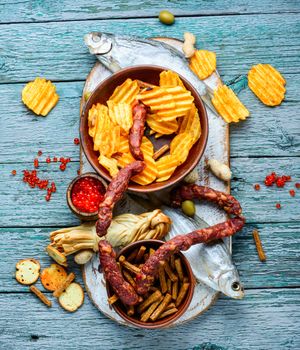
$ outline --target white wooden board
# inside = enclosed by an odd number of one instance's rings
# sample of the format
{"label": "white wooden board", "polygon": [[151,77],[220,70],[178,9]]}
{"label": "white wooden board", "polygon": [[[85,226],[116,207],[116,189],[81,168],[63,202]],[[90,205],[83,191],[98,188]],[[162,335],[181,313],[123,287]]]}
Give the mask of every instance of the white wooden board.
{"label": "white wooden board", "polygon": [[[221,191],[228,192],[230,191],[229,185],[225,184],[206,170],[206,163],[208,159],[216,159],[224,163],[229,164],[229,126],[219,117],[207,109],[209,124],[209,133],[207,145],[205,152],[197,167],[199,175],[199,184],[205,185]],[[92,260],[83,267],[83,277],[86,289],[91,300],[98,309],[108,317],[121,324],[131,326],[119,316],[108,303],[104,275],[98,271],[99,261],[98,254],[95,254]],[[194,318],[203,312],[214,303],[219,293],[201,283],[197,283],[195,287],[194,296],[188,309],[182,317],[176,321],[173,325],[178,325]],[[225,213],[220,209],[207,203],[196,203],[196,214],[210,225],[225,221],[227,218]],[[98,62],[97,62],[87,78],[83,91],[83,94],[88,91],[93,91],[99,83],[112,73]],[[137,214],[146,211],[145,209],[129,197],[125,195],[116,208],[115,215],[128,212]],[[213,91],[220,82],[220,78],[217,72],[210,77],[205,82]],[[81,174],[93,170],[81,149]],[[180,50],[182,49],[182,42],[178,40],[169,38],[154,38],[160,40]],[[231,251],[231,239],[227,239],[227,243]],[[85,102],[83,97],[81,102],[81,111]],[[176,222],[172,224],[176,225]]]}

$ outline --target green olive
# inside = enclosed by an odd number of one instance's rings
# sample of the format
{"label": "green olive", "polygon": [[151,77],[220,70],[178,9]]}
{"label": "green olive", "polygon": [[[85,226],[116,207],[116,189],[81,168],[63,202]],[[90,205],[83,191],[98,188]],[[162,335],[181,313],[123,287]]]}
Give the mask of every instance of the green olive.
{"label": "green olive", "polygon": [[191,217],[194,216],[196,209],[195,211],[195,206],[194,202],[190,200],[185,200],[187,201],[183,201],[181,205],[182,209],[182,210],[184,213],[186,215]]}
{"label": "green olive", "polygon": [[159,17],[160,22],[161,22],[167,25],[170,25],[174,23],[175,19],[174,15],[170,12],[166,10],[164,10],[160,12]]}
{"label": "green olive", "polygon": [[91,96],[91,92],[87,91],[86,93],[85,91],[84,97],[86,101],[87,101],[90,96]]}

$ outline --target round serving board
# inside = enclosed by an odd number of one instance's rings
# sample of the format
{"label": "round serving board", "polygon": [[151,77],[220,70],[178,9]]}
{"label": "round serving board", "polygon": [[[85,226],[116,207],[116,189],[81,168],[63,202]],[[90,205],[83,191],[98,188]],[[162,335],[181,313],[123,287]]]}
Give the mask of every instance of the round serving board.
{"label": "round serving board", "polygon": [[[209,129],[209,134],[207,146],[204,155],[198,165],[197,168],[199,175],[199,184],[205,185],[229,193],[230,187],[212,175],[206,168],[206,163],[207,159],[217,159],[222,162],[229,164],[229,130],[228,126],[221,118],[217,116],[208,109]],[[132,326],[120,317],[107,302],[106,282],[103,275],[99,270],[99,257],[96,253],[90,261],[83,266],[83,278],[86,290],[91,300],[98,309],[109,318],[123,325]],[[182,316],[172,325],[179,325],[196,317],[206,310],[214,303],[218,296],[218,292],[199,282],[196,282],[193,298],[189,307],[183,316]],[[80,115],[85,103],[84,96],[86,92],[92,92],[98,84],[112,73],[98,62],[97,62],[88,76],[84,87],[80,107]],[[226,220],[226,214],[220,209],[205,203],[196,203],[196,209],[197,215],[210,226]],[[123,199],[119,202],[114,213],[116,215],[123,213],[132,213],[137,214],[150,210],[128,195],[125,195]],[[218,72],[217,72],[205,80],[206,85],[213,91],[221,82]],[[168,38],[152,38],[166,43],[181,51],[182,49],[182,42],[176,39]],[[89,172],[93,170],[81,149],[80,153],[81,165],[81,173]],[[227,239],[226,242],[231,252],[231,239]],[[175,221],[172,225],[176,225]]]}

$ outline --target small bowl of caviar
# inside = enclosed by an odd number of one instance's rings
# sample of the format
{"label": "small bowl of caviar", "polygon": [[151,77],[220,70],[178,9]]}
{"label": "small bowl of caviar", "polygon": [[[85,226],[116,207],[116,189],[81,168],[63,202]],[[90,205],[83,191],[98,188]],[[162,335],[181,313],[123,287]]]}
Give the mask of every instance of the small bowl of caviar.
{"label": "small bowl of caviar", "polygon": [[98,175],[94,173],[85,173],[74,178],[69,185],[66,193],[67,201],[69,207],[74,214],[78,216],[81,220],[88,221],[96,220],[98,212],[99,204],[103,201],[107,186],[104,180]]}

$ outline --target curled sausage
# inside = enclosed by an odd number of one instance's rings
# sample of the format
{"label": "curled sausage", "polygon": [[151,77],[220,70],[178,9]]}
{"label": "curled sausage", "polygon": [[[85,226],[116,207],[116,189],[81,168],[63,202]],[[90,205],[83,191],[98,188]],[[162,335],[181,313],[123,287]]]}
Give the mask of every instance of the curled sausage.
{"label": "curled sausage", "polygon": [[116,255],[112,247],[108,241],[104,240],[99,240],[99,252],[100,262],[106,279],[110,284],[114,291],[123,303],[127,305],[134,305],[139,302],[139,297],[131,285],[126,281],[125,281],[119,268],[116,261]]}
{"label": "curled sausage", "polygon": [[174,207],[180,207],[181,203],[186,200],[199,199],[203,199],[209,201],[214,202],[224,209],[228,214],[232,214],[238,216],[242,213],[242,209],[238,200],[231,195],[223,192],[218,191],[208,187],[194,184],[185,185],[175,189],[171,195],[171,205]]}
{"label": "curled sausage", "polygon": [[147,111],[147,107],[142,103],[137,103],[133,108],[133,124],[130,130],[129,139],[129,145],[130,151],[133,157],[137,160],[144,160],[144,157],[140,147],[141,147],[142,139],[144,132],[144,128],[146,119]]}
{"label": "curled sausage", "polygon": [[155,278],[158,274],[158,270],[161,265],[160,262],[166,261],[170,256],[180,251],[184,251],[189,249],[192,244],[205,243],[231,236],[238,231],[244,226],[245,220],[243,217],[236,217],[210,227],[194,231],[191,232],[185,235],[179,235],[168,241],[159,247],[157,251],[150,256],[143,266],[140,273],[136,277],[137,293],[142,295],[148,292]]}
{"label": "curled sausage", "polygon": [[106,235],[107,230],[111,223],[113,210],[114,206],[121,198],[128,187],[129,182],[131,177],[143,171],[145,164],[140,161],[135,161],[120,170],[115,178],[110,183],[104,196],[104,200],[100,203],[98,213],[98,220],[96,223],[96,231],[99,237]]}

